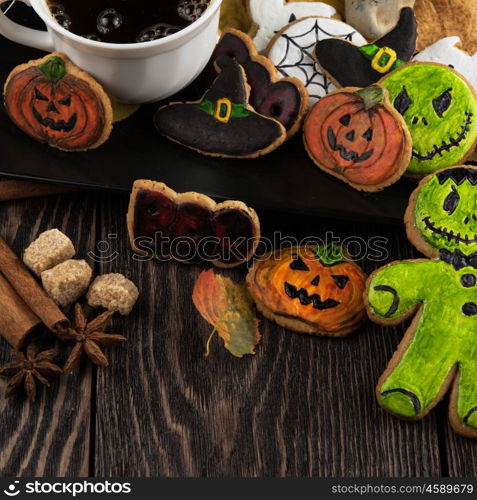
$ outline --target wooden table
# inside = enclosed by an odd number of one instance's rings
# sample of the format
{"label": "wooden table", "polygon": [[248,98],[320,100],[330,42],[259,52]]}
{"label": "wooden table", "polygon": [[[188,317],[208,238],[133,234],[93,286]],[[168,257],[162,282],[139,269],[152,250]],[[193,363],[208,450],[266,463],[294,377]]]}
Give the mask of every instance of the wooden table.
{"label": "wooden table", "polygon": [[[384,328],[368,323],[348,339],[332,340],[290,333],[265,320],[262,324],[263,340],[255,355],[236,360],[215,340],[210,358],[203,358],[204,346],[211,329],[195,310],[190,298],[194,283],[203,267],[133,260],[126,233],[125,219],[128,197],[96,193],[79,193],[0,204],[0,233],[18,254],[42,231],[56,226],[72,238],[82,259],[96,250],[96,244],[110,235],[111,251],[118,254],[112,262],[94,263],[95,273],[122,272],[136,282],[141,290],[140,301],[129,318],[116,317],[111,331],[128,335],[128,344],[109,350],[110,368],[97,370],[85,361],[79,372],[54,381],[50,389],[41,393],[33,406],[20,397],[0,401],[0,475],[5,476],[383,476],[472,476],[477,474],[477,443],[454,435],[447,422],[447,399],[420,423],[406,423],[392,417],[376,406],[374,387],[403,334],[405,326]],[[377,224],[365,225],[261,213],[264,235],[280,230],[284,235],[323,236],[327,230],[342,238],[358,235],[366,240],[374,235],[388,238],[389,261],[417,255],[407,241],[402,227],[384,227]],[[8,362],[10,352],[6,343],[0,341],[0,363]],[[242,281],[247,270],[243,267],[224,273]],[[362,263],[368,272],[381,265],[366,258]]]}

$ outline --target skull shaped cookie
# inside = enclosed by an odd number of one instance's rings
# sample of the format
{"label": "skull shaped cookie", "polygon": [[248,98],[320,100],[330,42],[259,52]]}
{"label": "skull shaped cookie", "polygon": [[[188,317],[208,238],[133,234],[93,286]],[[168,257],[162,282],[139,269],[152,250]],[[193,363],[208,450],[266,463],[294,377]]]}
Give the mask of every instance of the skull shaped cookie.
{"label": "skull shaped cookie", "polygon": [[380,83],[389,90],[391,102],[404,118],[411,134],[413,145],[412,157],[407,174],[418,177],[460,163],[472,154],[477,140],[477,98],[474,90],[461,75],[446,66],[428,63],[412,63],[401,67],[383,78]]}

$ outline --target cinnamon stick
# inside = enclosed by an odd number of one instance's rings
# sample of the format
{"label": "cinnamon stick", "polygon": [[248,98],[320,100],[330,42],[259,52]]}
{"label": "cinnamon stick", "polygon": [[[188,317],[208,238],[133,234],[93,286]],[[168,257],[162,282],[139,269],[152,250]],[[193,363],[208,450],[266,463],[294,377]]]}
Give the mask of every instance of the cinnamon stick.
{"label": "cinnamon stick", "polygon": [[44,290],[30,273],[23,263],[10,248],[2,238],[0,238],[0,271],[17,293],[29,307],[34,314],[52,331],[58,333],[69,326],[69,321],[53,300],[47,294]]}
{"label": "cinnamon stick", "polygon": [[53,184],[29,182],[27,181],[4,181],[0,183],[0,201],[8,201],[20,199],[24,199],[43,196],[68,193],[81,190],[78,188]]}
{"label": "cinnamon stick", "polygon": [[5,278],[0,273],[0,333],[9,343],[13,348],[18,350],[23,348],[31,333],[42,324],[40,319],[32,312],[30,308],[18,295],[15,290]]}

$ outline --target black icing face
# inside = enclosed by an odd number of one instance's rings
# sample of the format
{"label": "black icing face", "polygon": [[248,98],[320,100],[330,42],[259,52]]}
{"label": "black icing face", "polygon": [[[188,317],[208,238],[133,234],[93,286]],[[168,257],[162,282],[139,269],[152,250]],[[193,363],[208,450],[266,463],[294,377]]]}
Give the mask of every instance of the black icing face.
{"label": "black icing face", "polygon": [[57,132],[71,132],[77,124],[77,113],[70,113],[71,101],[71,95],[52,95],[49,97],[42,91],[38,88],[35,88],[35,102],[32,108],[33,115],[37,122],[43,126]]}
{"label": "black icing face", "polygon": [[[349,276],[333,274],[329,268],[322,266],[319,261],[306,263],[301,257],[296,257],[290,262],[289,269],[294,272],[290,273],[294,278],[294,285],[288,281],[284,281],[284,290],[288,297],[294,300],[298,300],[302,306],[307,306],[311,305],[314,309],[321,310],[331,309],[340,305],[340,302],[334,298],[321,299],[323,294],[327,295],[336,296],[339,290],[344,290],[348,284],[349,280]],[[311,265],[315,269],[310,269]]]}
{"label": "black icing face", "polygon": [[425,63],[406,65],[385,77],[381,83],[389,90],[391,101],[404,118],[411,134],[413,142],[412,159],[408,170],[408,174],[422,175],[457,164],[463,160],[477,138],[477,122],[475,118],[477,111],[477,101],[472,90],[459,75],[446,66]]}
{"label": "black icing face", "polygon": [[457,250],[467,254],[477,251],[477,171],[469,168],[459,167],[444,170],[432,177],[421,187],[416,200],[415,211],[416,228],[427,243],[435,249],[452,251]]}

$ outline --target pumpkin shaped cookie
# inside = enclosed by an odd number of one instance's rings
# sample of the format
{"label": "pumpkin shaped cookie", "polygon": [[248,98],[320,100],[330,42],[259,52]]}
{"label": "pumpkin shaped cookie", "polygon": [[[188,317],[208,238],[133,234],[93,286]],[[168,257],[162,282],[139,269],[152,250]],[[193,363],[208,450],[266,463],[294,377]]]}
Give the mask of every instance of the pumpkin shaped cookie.
{"label": "pumpkin shaped cookie", "polygon": [[390,103],[385,88],[375,85],[365,89],[347,88],[337,91],[322,98],[314,107],[307,118],[304,128],[304,137],[305,145],[310,156],[321,169],[348,183],[356,189],[364,191],[378,191],[394,183],[404,174],[411,159],[412,144],[410,135],[403,119]]}
{"label": "pumpkin shaped cookie", "polygon": [[110,99],[99,84],[89,75],[78,68],[62,53],[53,53],[41,59],[28,62],[15,68],[8,77],[4,89],[5,105],[9,116],[16,125],[35,140],[65,151],[82,151],[98,147],[108,139],[112,129],[113,113]]}
{"label": "pumpkin shaped cookie", "polygon": [[247,276],[248,288],[258,308],[264,316],[293,331],[325,336],[340,337],[351,333],[361,325],[366,316],[363,295],[365,288],[366,276],[359,266],[345,258],[340,247],[333,245],[328,247],[316,247],[310,246],[279,250],[256,262]]}

